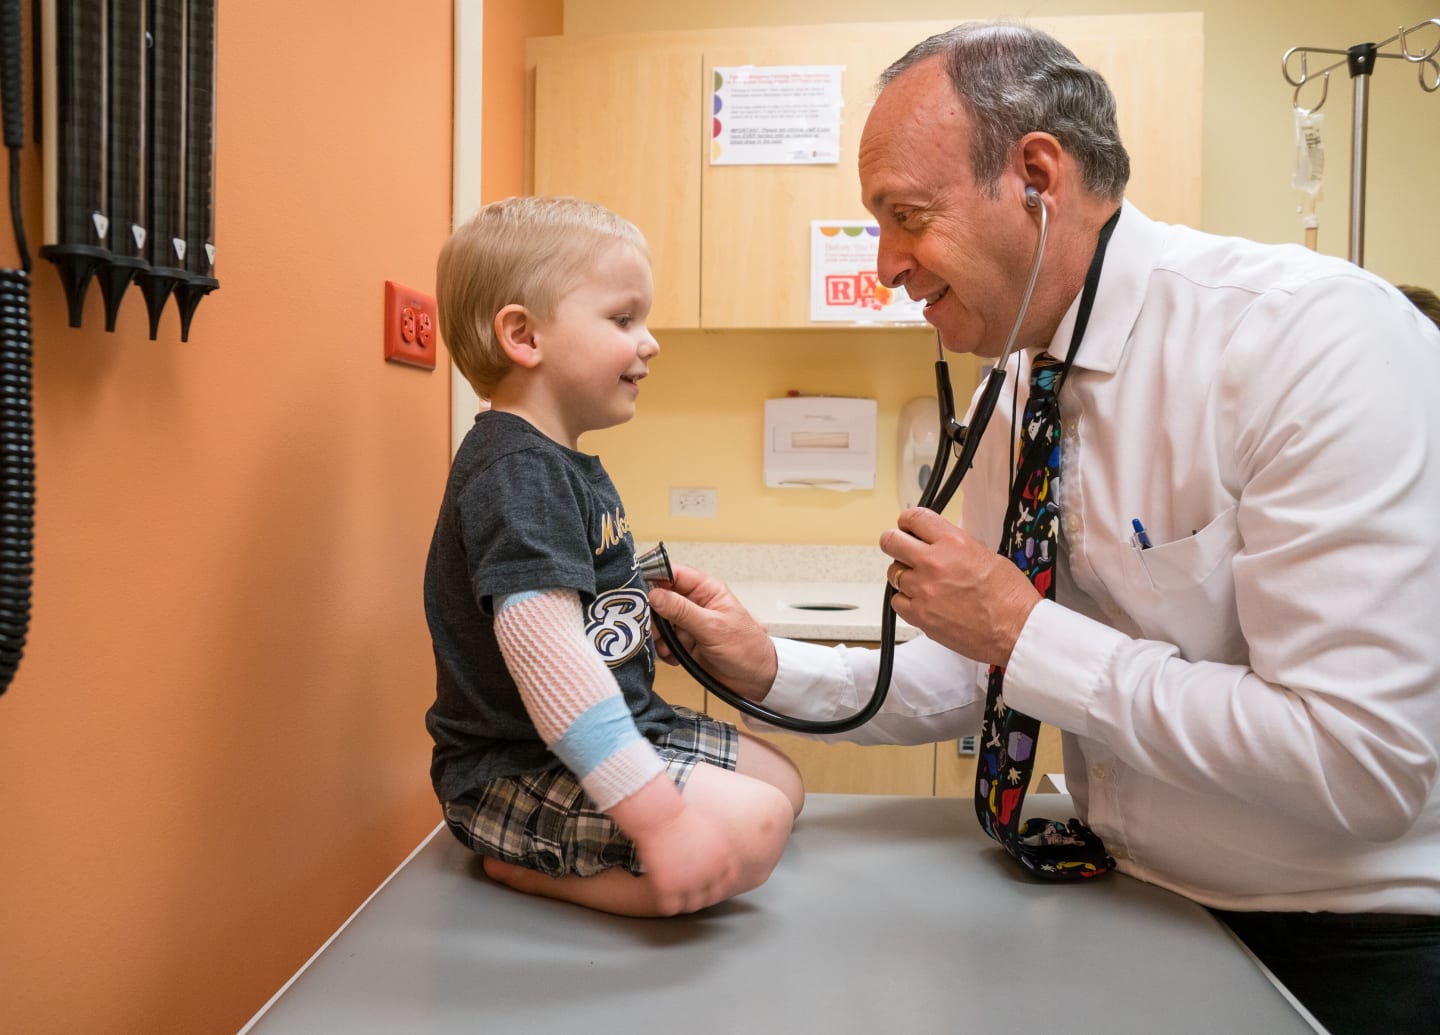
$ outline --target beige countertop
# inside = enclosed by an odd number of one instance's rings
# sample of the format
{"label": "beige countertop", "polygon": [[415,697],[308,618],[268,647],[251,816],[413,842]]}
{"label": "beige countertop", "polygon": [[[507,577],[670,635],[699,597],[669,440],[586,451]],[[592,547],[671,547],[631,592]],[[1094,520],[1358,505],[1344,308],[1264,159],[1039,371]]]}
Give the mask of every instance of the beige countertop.
{"label": "beige countertop", "polygon": [[[666,549],[671,561],[700,569],[724,580],[740,601],[772,635],[790,638],[861,643],[879,641],[888,557],[877,547],[682,542],[666,541]],[[918,635],[918,631],[897,617],[896,638],[900,643]],[[655,542],[636,542],[637,554],[652,548]]]}

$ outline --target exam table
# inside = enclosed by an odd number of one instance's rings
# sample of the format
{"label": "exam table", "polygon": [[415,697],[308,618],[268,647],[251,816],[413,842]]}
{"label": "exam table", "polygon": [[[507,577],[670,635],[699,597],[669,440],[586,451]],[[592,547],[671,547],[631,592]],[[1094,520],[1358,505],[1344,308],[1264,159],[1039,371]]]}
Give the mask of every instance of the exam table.
{"label": "exam table", "polygon": [[[624,1032],[672,1030],[688,1033],[912,1033],[1017,1030],[1066,1032],[1280,1033],[1317,1030],[1217,920],[1186,899],[1119,874],[1079,885],[1042,884],[1027,876],[980,832],[969,801],[951,798],[814,795],[809,798],[782,861],[762,888],[693,916],[665,920],[620,918],[509,891],[485,878],[476,858],[440,826],[243,1030],[258,1033]],[[1063,819],[1073,814],[1065,796],[1034,794],[1026,813]]]}

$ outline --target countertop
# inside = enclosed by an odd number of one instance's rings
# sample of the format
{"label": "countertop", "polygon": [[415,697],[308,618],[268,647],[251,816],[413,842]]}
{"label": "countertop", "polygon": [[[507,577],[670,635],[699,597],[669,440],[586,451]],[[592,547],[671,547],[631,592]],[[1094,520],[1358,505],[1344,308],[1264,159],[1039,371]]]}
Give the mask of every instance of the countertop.
{"label": "countertop", "polygon": [[[725,581],[737,598],[772,635],[796,639],[865,643],[879,641],[889,559],[878,547],[683,542],[665,541],[670,561],[701,569]],[[896,638],[899,643],[919,635],[918,630],[897,618]],[[636,542],[637,555],[653,548],[655,542]]]}

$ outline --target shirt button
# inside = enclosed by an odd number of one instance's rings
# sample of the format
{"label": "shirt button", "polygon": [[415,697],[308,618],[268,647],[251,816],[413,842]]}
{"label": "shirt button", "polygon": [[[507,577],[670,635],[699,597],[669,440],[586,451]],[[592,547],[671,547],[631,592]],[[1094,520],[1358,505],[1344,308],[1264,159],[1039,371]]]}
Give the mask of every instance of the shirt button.
{"label": "shirt button", "polygon": [[1073,437],[1078,426],[1078,418],[1072,417],[1067,417],[1062,420],[1062,429],[1068,435]]}
{"label": "shirt button", "polygon": [[1078,532],[1082,525],[1079,515],[1072,513],[1065,516],[1065,530],[1072,533]]}
{"label": "shirt button", "polygon": [[1089,771],[1090,775],[1097,781],[1103,781],[1108,777],[1109,773],[1107,766],[1097,763],[1090,766]]}

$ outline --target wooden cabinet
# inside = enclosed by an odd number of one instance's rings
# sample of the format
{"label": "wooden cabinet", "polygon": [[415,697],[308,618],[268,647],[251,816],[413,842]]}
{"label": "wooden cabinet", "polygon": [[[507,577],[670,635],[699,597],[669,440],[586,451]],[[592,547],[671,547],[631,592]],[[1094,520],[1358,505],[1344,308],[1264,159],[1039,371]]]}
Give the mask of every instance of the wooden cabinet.
{"label": "wooden cabinet", "polygon": [[871,26],[863,36],[854,34],[855,26],[838,26],[814,36],[797,34],[772,44],[706,48],[705,59],[707,82],[716,67],[784,65],[841,65],[843,97],[839,162],[835,165],[710,165],[707,158],[702,171],[701,326],[712,329],[758,327],[792,328],[809,327],[811,220],[871,219],[861,201],[857,168],[859,140],[874,97],[874,86],[880,73],[919,39],[945,26],[918,27],[905,23]]}
{"label": "wooden cabinet", "polygon": [[[808,297],[810,220],[869,218],[860,201],[856,163],[858,144],[878,74],[912,45],[951,22],[890,22],[531,39],[527,58],[534,74],[532,180],[534,192],[575,194],[605,203],[635,221],[651,240],[657,288],[655,328],[810,328]],[[1202,15],[1180,14],[1034,18],[1105,76],[1117,96],[1122,136],[1133,160],[1129,198],[1154,218],[1195,225],[1200,219]],[[845,67],[840,161],[826,166],[713,166],[709,164],[711,74],[715,66],[839,64]]]}
{"label": "wooden cabinet", "polygon": [[695,116],[703,104],[700,53],[697,48],[655,42],[634,47],[613,45],[595,38],[571,40],[561,37],[547,41],[561,45],[537,48],[546,58],[536,61],[533,88],[533,193],[575,195],[603,204],[633,221],[648,240],[656,282],[655,305],[649,322],[655,327],[692,328],[699,326],[700,282],[700,152],[705,144],[703,123]]}

